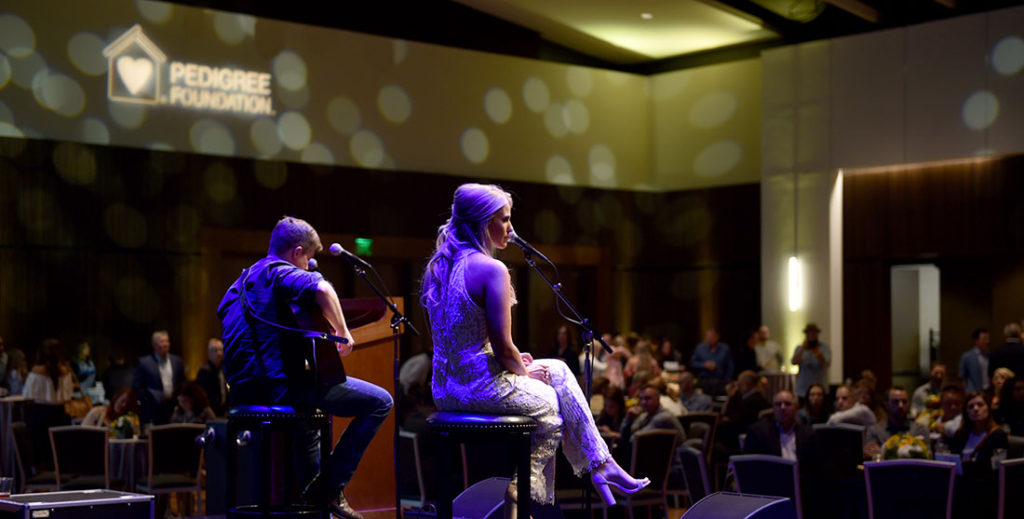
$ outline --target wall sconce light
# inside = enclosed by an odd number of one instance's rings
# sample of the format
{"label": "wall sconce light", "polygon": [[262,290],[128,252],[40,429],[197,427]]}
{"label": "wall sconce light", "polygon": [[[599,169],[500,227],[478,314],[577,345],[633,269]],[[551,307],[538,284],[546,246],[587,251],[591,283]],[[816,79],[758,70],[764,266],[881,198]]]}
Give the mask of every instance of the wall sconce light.
{"label": "wall sconce light", "polygon": [[789,311],[794,312],[802,308],[803,304],[803,289],[802,262],[797,256],[791,256],[788,261],[788,291]]}

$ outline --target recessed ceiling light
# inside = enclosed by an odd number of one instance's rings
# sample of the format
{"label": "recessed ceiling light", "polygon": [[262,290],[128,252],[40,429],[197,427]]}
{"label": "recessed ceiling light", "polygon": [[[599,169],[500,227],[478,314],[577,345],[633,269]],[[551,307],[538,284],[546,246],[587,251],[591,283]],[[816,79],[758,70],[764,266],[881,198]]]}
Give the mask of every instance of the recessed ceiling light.
{"label": "recessed ceiling light", "polygon": [[649,20],[653,18],[653,16],[651,13],[645,12],[640,14],[642,19]]}

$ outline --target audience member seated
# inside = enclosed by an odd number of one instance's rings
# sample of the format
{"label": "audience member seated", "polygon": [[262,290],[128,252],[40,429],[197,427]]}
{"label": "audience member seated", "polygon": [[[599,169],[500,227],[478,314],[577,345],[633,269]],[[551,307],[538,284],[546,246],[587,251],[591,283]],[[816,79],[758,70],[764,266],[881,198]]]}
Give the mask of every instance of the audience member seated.
{"label": "audience member seated", "polygon": [[895,386],[888,391],[888,417],[886,422],[876,424],[868,428],[866,432],[864,450],[865,458],[872,458],[881,453],[882,446],[891,436],[901,433],[907,433],[925,440],[928,435],[928,428],[909,419],[908,414],[910,406],[909,397],[905,388]]}
{"label": "audience member seated", "polygon": [[967,397],[962,420],[962,425],[950,443],[952,452],[962,457],[963,474],[958,480],[956,486],[956,508],[960,517],[995,517],[997,470],[993,466],[993,459],[998,452],[1001,457],[1005,457],[1008,446],[1008,438],[1006,434],[993,419],[990,399],[985,392],[971,392]]}
{"label": "audience member seated", "polygon": [[735,451],[739,447],[738,438],[739,434],[746,432],[748,428],[758,420],[761,411],[771,407],[760,388],[758,375],[754,372],[748,370],[739,374],[735,391],[726,403],[720,425],[716,435],[720,443],[729,451]]}
{"label": "audience member seated", "polygon": [[176,405],[170,418],[170,423],[186,423],[205,424],[207,421],[217,419],[210,406],[208,396],[204,390],[195,380],[183,383],[176,393]]}
{"label": "audience member seated", "polygon": [[660,343],[658,351],[657,360],[660,366],[663,370],[670,369],[665,365],[668,361],[670,367],[675,363],[676,368],[671,371],[677,371],[685,368],[684,358],[681,352],[675,348],[673,343],[667,339],[663,339]]}
{"label": "audience member seated", "polygon": [[[592,361],[592,372],[593,380],[600,378],[606,378],[606,371],[609,359],[609,355],[599,341],[595,340],[591,349]],[[614,339],[610,333],[604,333],[601,337],[608,346],[614,348]],[[581,349],[578,356],[578,362],[582,370],[586,360],[586,351]],[[621,369],[621,362],[619,365]]]}
{"label": "audience member seated", "polygon": [[954,382],[955,383],[947,383],[943,388],[940,403],[940,407],[941,413],[934,422],[929,424],[931,430],[938,433],[947,440],[953,437],[957,432],[961,426],[963,405],[966,394],[963,384]]}
{"label": "audience member seated", "polygon": [[868,397],[869,388],[863,384],[856,384],[852,387],[845,385],[840,386],[836,392],[836,406],[837,411],[830,416],[826,424],[831,424],[844,423],[869,427],[877,423],[874,413],[864,402]]}
{"label": "audience member seated", "polygon": [[1004,384],[1002,401],[1004,402],[999,411],[999,418],[1010,430],[1010,434],[1017,436],[1024,436],[1024,377],[1017,377],[1008,381]]}
{"label": "audience member seated", "polygon": [[681,391],[680,400],[687,412],[707,412],[712,410],[712,405],[711,398],[700,390],[697,386],[697,380],[691,371],[682,372],[679,383]]}
{"label": "audience member seated", "polygon": [[595,421],[600,431],[605,434],[619,431],[627,411],[625,401],[625,394],[623,389],[609,385],[604,392],[603,407]]}
{"label": "audience member seated", "polygon": [[97,371],[91,356],[91,348],[88,342],[82,341],[76,347],[75,353],[71,361],[70,366],[78,382],[80,388],[83,395],[88,397],[92,403],[102,403],[106,402],[105,394],[103,386],[97,382]]}
{"label": "audience member seated", "polygon": [[674,392],[670,390],[667,382],[659,376],[649,378],[646,385],[652,385],[658,388],[660,395],[660,403],[661,407],[669,412],[677,418],[688,412],[687,409],[681,404]]}
{"label": "audience member seated", "polygon": [[813,383],[805,396],[806,405],[802,407],[797,411],[796,418],[803,426],[810,427],[816,424],[827,423],[831,409],[827,402],[825,389],[821,384]]}
{"label": "audience member seated", "polygon": [[1002,367],[998,367],[994,372],[991,378],[991,385],[986,391],[989,395],[991,400],[994,413],[998,416],[1000,407],[1002,391],[1006,381],[1015,378],[1016,374],[1008,368]]}
{"label": "audience member seated", "polygon": [[7,350],[8,358],[5,386],[8,390],[10,395],[21,395],[28,375],[28,364],[25,354],[21,349],[15,348],[11,348]]}
{"label": "audience member seated", "polygon": [[225,416],[228,405],[228,388],[222,366],[224,353],[223,342],[217,338],[209,338],[207,346],[207,361],[198,371],[195,381],[202,387],[210,401],[210,407],[216,416]]}
{"label": "audience member seated", "polygon": [[55,339],[49,338],[44,340],[36,353],[35,363],[28,373],[22,393],[26,398],[30,398],[37,402],[56,404],[62,404],[73,397],[74,383],[72,372],[63,360],[59,342]]}
{"label": "audience member seated", "polygon": [[728,345],[719,341],[720,336],[717,330],[711,328],[706,331],[705,341],[698,344],[690,358],[689,367],[696,375],[703,390],[710,395],[724,394],[724,385],[733,378],[734,369],[731,351]]}
{"label": "audience member seated", "polygon": [[87,415],[83,418],[82,425],[107,427],[111,429],[111,434],[117,436],[119,431],[115,427],[120,417],[127,417],[120,422],[131,425],[131,435],[140,435],[140,423],[138,415],[138,399],[132,387],[121,387],[110,399],[110,403],[106,405],[100,405],[93,407]]}
{"label": "audience member seated", "polygon": [[928,398],[933,397],[938,398],[941,394],[943,383],[947,373],[947,368],[946,364],[940,361],[934,361],[930,368],[928,381],[915,389],[912,396],[910,415],[916,418],[928,407]]}
{"label": "audience member seated", "polygon": [[581,366],[579,358],[579,352],[578,341],[576,337],[566,325],[560,325],[556,332],[553,343],[550,348],[541,355],[541,357],[548,358],[556,358],[564,361],[574,375],[579,378],[581,371]]}
{"label": "audience member seated", "polygon": [[633,355],[628,345],[628,340],[622,335],[616,335],[610,344],[613,350],[612,354],[606,357],[605,371],[604,375],[612,386],[626,388],[626,379],[623,370],[625,365]]}
{"label": "audience member seated", "polygon": [[742,450],[747,454],[765,454],[779,456],[791,460],[798,461],[801,475],[815,474],[819,456],[817,442],[812,428],[799,422],[796,418],[798,406],[797,400],[789,390],[783,389],[776,393],[773,400],[774,417],[761,419],[749,426]]}
{"label": "audience member seated", "polygon": [[627,385],[627,394],[633,395],[641,389],[650,379],[660,375],[660,369],[651,349],[649,341],[642,339],[637,342],[633,349],[633,356],[626,362],[623,372]]}
{"label": "audience member seated", "polygon": [[620,464],[628,463],[630,459],[630,444],[632,436],[639,432],[651,430],[669,430],[677,432],[677,441],[680,446],[686,438],[685,432],[676,417],[667,410],[661,407],[660,400],[661,394],[657,385],[644,385],[638,395],[639,405],[629,408],[617,434],[607,434],[616,440],[614,454]]}

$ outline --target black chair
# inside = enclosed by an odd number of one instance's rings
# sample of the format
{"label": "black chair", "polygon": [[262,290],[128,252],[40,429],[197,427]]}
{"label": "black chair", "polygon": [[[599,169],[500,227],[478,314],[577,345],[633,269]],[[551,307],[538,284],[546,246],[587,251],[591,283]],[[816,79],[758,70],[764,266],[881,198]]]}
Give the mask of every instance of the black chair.
{"label": "black chair", "polygon": [[54,462],[57,490],[78,490],[94,488],[111,488],[111,479],[109,475],[109,438],[107,428],[94,426],[55,426],[48,430]]}
{"label": "black chair", "polygon": [[755,454],[730,456],[730,463],[735,479],[738,493],[789,498],[794,504],[797,519],[802,519],[803,515],[798,463],[778,456]]}
{"label": "black chair", "polygon": [[[17,492],[22,493],[26,491],[51,491],[56,490],[58,485],[55,471],[47,469],[44,465],[35,461],[35,451],[31,435],[25,422],[18,421],[11,424],[11,431],[14,441],[14,455],[18,478],[17,485]],[[52,456],[48,458],[52,461]]]}
{"label": "black chair", "polygon": [[650,479],[650,485],[636,493],[625,495],[625,502],[629,518],[634,519],[634,507],[645,505],[649,508],[655,505],[662,505],[666,519],[669,513],[667,487],[669,472],[675,453],[677,442],[676,432],[667,430],[650,430],[636,433],[632,438],[632,455],[630,467],[630,473],[639,477],[646,477]]}
{"label": "black chair", "polygon": [[1024,517],[1024,493],[1018,491],[1024,487],[1024,459],[1002,460],[999,470],[999,482],[998,519],[1004,519]]}
{"label": "black chair", "polygon": [[[229,410],[227,418],[227,434],[228,444],[226,494],[225,506],[228,517],[250,515],[309,515],[314,516],[327,514],[326,504],[319,506],[310,506],[293,503],[286,497],[275,500],[275,491],[287,486],[287,467],[290,463],[281,460],[291,460],[292,449],[274,453],[273,433],[301,433],[308,429],[318,429],[320,434],[320,467],[328,467],[327,461],[331,451],[331,418],[318,410],[303,412],[288,406],[239,405]],[[259,448],[257,458],[270,465],[257,473],[260,503],[248,503],[236,506],[236,473],[240,448]]]}
{"label": "black chair", "polygon": [[950,462],[914,459],[865,462],[864,469],[868,499],[869,519],[941,518],[950,519],[952,508],[955,464]]}
{"label": "black chair", "polygon": [[421,453],[417,433],[401,429],[399,435],[398,455],[400,463],[412,465],[403,466],[396,478],[399,490],[400,502],[402,506],[423,507],[427,504],[427,497]]}
{"label": "black chair", "polygon": [[[712,448],[715,438],[720,417],[719,413],[711,412],[691,412],[679,417],[679,421],[686,433],[686,444],[691,446],[696,447],[704,453],[706,462],[710,464]],[[699,439],[699,446],[696,444]]]}
{"label": "black chair", "polygon": [[198,439],[205,431],[205,426],[201,424],[170,424],[151,427],[149,431],[149,460],[147,477],[136,485],[136,489],[152,494],[195,493],[196,499],[195,511],[197,515],[202,514],[202,491],[199,475],[201,463],[202,449]]}
{"label": "black chair", "polygon": [[820,464],[822,475],[826,477],[853,478],[861,478],[859,467],[863,461],[863,449],[865,434],[865,430],[863,426],[847,424],[814,424],[813,429],[818,440],[822,457]]}
{"label": "black chair", "polygon": [[1024,458],[1024,436],[1009,435],[1008,440],[1007,459],[1011,459]]}
{"label": "black chair", "polygon": [[705,457],[700,451],[691,447],[684,447],[679,453],[681,460],[683,475],[687,492],[691,505],[699,501],[712,492]]}
{"label": "black chair", "polygon": [[517,484],[517,517],[525,518],[530,516],[531,503],[530,492],[530,445],[531,433],[538,427],[534,419],[524,416],[442,411],[431,414],[427,419],[428,428],[438,441],[437,458],[437,518],[442,519],[452,519],[452,503],[455,493],[451,488],[452,458],[456,452],[455,448],[459,443],[492,440],[506,441],[516,458]]}

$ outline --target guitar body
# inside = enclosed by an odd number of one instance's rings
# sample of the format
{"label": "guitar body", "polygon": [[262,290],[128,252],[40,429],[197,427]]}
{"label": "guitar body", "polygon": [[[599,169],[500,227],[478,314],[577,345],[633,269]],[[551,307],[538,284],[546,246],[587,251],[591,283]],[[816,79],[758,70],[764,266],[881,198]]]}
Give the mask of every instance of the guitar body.
{"label": "guitar body", "polygon": [[[342,360],[335,342],[323,339],[309,339],[310,345],[304,353],[310,368],[314,373],[317,385],[321,387],[330,387],[346,381],[346,376]],[[292,309],[300,328],[330,334],[335,332],[318,307],[309,309],[292,307]]]}

